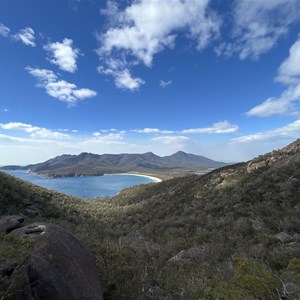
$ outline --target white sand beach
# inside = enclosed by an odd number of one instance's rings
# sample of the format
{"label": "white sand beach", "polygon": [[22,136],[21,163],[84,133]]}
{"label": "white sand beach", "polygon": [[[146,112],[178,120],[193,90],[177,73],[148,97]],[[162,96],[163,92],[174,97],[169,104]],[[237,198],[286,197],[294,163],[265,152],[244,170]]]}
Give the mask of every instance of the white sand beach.
{"label": "white sand beach", "polygon": [[150,179],[154,181],[155,182],[161,182],[163,181],[159,178],[152,176],[143,174],[131,173],[117,173],[114,175],[129,175],[134,176],[145,177]]}

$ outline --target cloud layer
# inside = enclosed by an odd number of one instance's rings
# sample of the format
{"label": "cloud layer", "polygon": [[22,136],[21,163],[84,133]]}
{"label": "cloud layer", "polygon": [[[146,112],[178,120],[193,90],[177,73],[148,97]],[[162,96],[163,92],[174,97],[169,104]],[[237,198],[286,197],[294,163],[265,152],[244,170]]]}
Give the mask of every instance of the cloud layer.
{"label": "cloud layer", "polygon": [[234,133],[238,131],[239,130],[239,126],[232,124],[226,120],[218,122],[217,122],[213,124],[213,125],[209,127],[193,128],[174,131],[175,130],[164,130],[156,128],[152,128],[136,129],[132,130],[132,132],[142,133],[146,133],[148,134],[152,133],[161,134],[170,134],[174,133],[179,134],[219,134]]}
{"label": "cloud layer", "polygon": [[264,132],[260,132],[253,134],[247,135],[232,139],[231,141],[234,142],[244,143],[249,142],[258,142],[271,140],[290,139],[295,139],[299,137],[300,133],[300,120],[297,120],[287,125],[277,129],[271,130]]}
{"label": "cloud layer", "polygon": [[32,125],[19,122],[9,122],[11,123],[0,124],[0,128],[6,130],[23,131],[30,134],[30,137],[35,138],[59,139],[68,138],[69,136],[70,135],[59,133],[61,132],[56,131],[52,131],[48,129],[35,126]]}

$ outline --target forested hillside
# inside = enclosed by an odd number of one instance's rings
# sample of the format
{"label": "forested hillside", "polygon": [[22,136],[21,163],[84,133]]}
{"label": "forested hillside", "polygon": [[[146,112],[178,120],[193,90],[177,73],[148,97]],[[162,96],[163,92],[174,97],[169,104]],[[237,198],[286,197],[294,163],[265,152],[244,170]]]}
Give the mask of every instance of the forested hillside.
{"label": "forested hillside", "polygon": [[[193,175],[128,189],[111,199],[98,199],[94,201],[75,198],[37,187],[5,174],[0,173],[0,209],[1,215],[21,214],[25,216],[24,224],[45,221],[57,224],[69,230],[84,242],[96,254],[98,270],[101,278],[105,299],[300,299],[300,141],[298,140],[281,150],[272,152],[249,162],[225,167],[202,176]],[[19,275],[17,271],[7,276],[2,271],[0,297]],[[15,270],[22,270],[21,266],[27,264],[16,249],[15,256],[9,254],[14,266],[19,265]],[[1,251],[0,263],[3,267],[7,261],[7,252]],[[2,236],[2,240],[7,241],[7,237]]]}

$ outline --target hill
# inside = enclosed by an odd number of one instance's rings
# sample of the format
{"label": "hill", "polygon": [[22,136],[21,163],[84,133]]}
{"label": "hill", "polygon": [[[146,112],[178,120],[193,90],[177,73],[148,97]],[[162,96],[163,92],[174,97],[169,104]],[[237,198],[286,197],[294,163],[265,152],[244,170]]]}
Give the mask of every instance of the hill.
{"label": "hill", "polygon": [[2,167],[3,170],[12,169],[28,169],[38,174],[50,177],[83,176],[101,175],[105,173],[138,172],[142,172],[159,174],[166,173],[179,173],[190,171],[194,171],[224,166],[226,163],[214,161],[205,157],[186,153],[181,151],[180,151],[172,155],[163,157],[160,157],[150,152],[142,154],[108,154],[100,155],[89,153],[82,153],[78,155],[62,155],[41,163],[28,165],[23,167],[13,166],[8,166]]}
{"label": "hill", "polygon": [[[23,222],[46,221],[54,223],[72,231],[75,236],[79,238],[96,254],[98,267],[106,299],[300,299],[300,139],[282,149],[272,152],[245,163],[224,167],[202,176],[192,175],[128,189],[121,192],[115,198],[92,201],[71,197],[37,187],[5,174],[0,174],[0,215],[17,214],[25,214],[28,218]],[[13,273],[5,277],[2,272],[1,292],[6,291],[7,286],[13,286],[18,274]],[[14,262],[15,266],[21,266],[23,262],[16,254]],[[7,260],[5,253],[0,252],[0,264]],[[27,209],[36,210],[36,216]]]}

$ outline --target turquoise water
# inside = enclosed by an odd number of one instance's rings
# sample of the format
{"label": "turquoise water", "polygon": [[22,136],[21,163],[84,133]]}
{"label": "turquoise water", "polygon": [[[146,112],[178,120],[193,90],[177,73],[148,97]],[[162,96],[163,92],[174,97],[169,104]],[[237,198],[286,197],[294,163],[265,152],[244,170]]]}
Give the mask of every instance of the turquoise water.
{"label": "turquoise water", "polygon": [[124,174],[117,174],[98,176],[75,177],[59,178],[47,178],[22,170],[8,170],[7,173],[14,176],[51,190],[55,190],[66,194],[86,198],[91,198],[111,196],[115,195],[118,192],[125,188],[131,187],[140,184],[145,184],[154,182],[154,180],[147,177]]}

